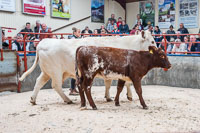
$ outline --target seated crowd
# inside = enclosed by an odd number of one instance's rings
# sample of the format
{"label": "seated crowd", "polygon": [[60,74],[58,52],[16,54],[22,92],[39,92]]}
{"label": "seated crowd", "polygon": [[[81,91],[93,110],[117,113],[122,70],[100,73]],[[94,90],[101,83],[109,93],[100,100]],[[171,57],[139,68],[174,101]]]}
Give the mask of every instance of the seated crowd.
{"label": "seated crowd", "polygon": [[[137,34],[139,31],[144,30],[149,30],[152,34],[156,35],[154,37],[157,47],[161,47],[164,51],[166,49],[169,53],[174,54],[186,54],[183,52],[200,52],[200,43],[198,43],[200,39],[193,35],[189,36],[183,35],[178,35],[181,34],[189,34],[187,28],[185,28],[183,23],[180,24],[180,28],[176,31],[175,32],[172,25],[169,26],[169,30],[165,32],[160,31],[159,26],[152,27],[151,21],[147,23],[147,26],[143,27],[143,22],[138,13],[137,18],[135,24],[132,29],[129,29],[129,27],[124,20],[120,17],[116,21],[114,13],[108,20],[107,26],[103,25],[98,29],[93,30],[93,32],[87,25],[82,31],[79,29],[75,28],[71,29],[73,30],[73,35],[68,36],[68,39],[74,39],[87,37],[98,36],[100,37],[105,35],[106,34]],[[21,32],[47,33],[52,33],[51,28],[52,27],[48,27],[44,22],[42,25],[38,19],[35,26],[33,31],[31,28],[31,24],[27,21],[25,28],[20,31]],[[35,39],[41,40],[44,38],[58,38],[56,35],[28,34],[26,38],[26,40],[27,40],[31,41],[26,43],[26,50],[29,51],[35,51],[37,43],[30,42]],[[24,49],[23,39],[25,35],[23,34],[18,33],[14,38],[12,42],[12,49],[18,51],[23,51]],[[3,47],[4,49],[8,48],[8,40],[5,39],[5,35],[3,31],[3,38],[2,36],[3,43]],[[173,36],[166,36],[166,42],[162,35],[163,34],[176,34]],[[60,39],[64,39],[63,35],[62,37],[61,35]],[[165,46],[165,43],[167,43],[167,46]],[[93,34],[91,35],[87,35],[88,34]],[[85,35],[81,35],[81,34],[85,34]],[[175,53],[178,52],[180,53]]]}

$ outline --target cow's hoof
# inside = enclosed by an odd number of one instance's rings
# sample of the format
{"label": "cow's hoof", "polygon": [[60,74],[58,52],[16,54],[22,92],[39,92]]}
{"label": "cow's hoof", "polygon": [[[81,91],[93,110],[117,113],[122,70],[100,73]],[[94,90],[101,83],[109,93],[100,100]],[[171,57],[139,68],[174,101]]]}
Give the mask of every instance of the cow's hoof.
{"label": "cow's hoof", "polygon": [[31,101],[29,102],[33,105],[36,105],[36,102],[35,101]]}
{"label": "cow's hoof", "polygon": [[81,105],[80,110],[87,110],[87,107],[86,106],[82,106]]}
{"label": "cow's hoof", "polygon": [[74,102],[71,101],[67,102],[67,104],[74,104],[72,103]]}
{"label": "cow's hoof", "polygon": [[32,96],[30,102],[32,105],[36,105],[36,104],[35,100],[33,100]]}
{"label": "cow's hoof", "polygon": [[97,107],[96,106],[91,108],[93,108],[93,110],[97,110]]}
{"label": "cow's hoof", "polygon": [[120,106],[119,102],[115,102],[115,106]]}
{"label": "cow's hoof", "polygon": [[146,106],[142,108],[145,110],[148,110],[148,107]]}
{"label": "cow's hoof", "polygon": [[132,97],[128,97],[126,98],[130,101],[133,101]]}
{"label": "cow's hoof", "polygon": [[110,98],[106,98],[107,102],[111,102],[114,101]]}

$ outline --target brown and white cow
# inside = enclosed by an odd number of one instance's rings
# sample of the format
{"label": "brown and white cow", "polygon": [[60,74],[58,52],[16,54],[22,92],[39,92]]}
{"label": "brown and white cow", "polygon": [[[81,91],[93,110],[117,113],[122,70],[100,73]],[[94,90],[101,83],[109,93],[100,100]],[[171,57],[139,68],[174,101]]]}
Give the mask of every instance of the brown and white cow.
{"label": "brown and white cow", "polygon": [[[139,97],[140,102],[144,109],[148,109],[143,99],[142,94],[141,81],[143,77],[147,74],[147,72],[153,68],[158,67],[170,69],[171,65],[166,55],[161,48],[157,49],[157,48],[153,46],[149,46],[149,51],[138,51],[106,47],[84,46],[82,46],[77,49],[76,54],[76,68],[75,66],[76,72],[77,82],[81,99],[81,108],[86,106],[84,94],[85,91],[88,100],[93,109],[97,109],[91,95],[91,88],[93,80],[96,75],[100,75],[107,79],[119,79],[117,94],[115,98],[115,106],[119,105],[119,96],[126,81],[130,81],[132,82]],[[82,76],[79,76],[79,72],[80,74]]]}

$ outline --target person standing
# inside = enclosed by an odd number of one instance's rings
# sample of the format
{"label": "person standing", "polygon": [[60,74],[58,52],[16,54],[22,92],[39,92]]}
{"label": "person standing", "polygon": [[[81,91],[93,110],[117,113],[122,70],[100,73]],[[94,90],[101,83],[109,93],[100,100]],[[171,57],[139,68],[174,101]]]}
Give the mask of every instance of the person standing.
{"label": "person standing", "polygon": [[[76,89],[76,84],[75,86],[76,81],[73,77],[71,80],[71,84],[70,91],[69,95],[79,95],[78,91]],[[72,39],[80,39],[81,37],[80,29],[78,29],[74,27],[71,29],[73,30],[73,34],[71,38]]]}
{"label": "person standing", "polygon": [[[184,24],[182,23],[180,23],[180,28],[177,30],[180,31],[180,34],[189,34],[188,29],[184,27]],[[182,42],[184,41],[184,37],[187,35],[181,35],[180,38]]]}

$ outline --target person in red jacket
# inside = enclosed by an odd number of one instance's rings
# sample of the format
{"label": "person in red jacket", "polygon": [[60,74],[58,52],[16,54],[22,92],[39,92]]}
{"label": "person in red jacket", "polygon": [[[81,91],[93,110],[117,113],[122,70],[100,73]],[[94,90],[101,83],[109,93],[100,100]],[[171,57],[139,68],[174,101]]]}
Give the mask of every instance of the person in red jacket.
{"label": "person in red jacket", "polygon": [[122,23],[122,19],[123,18],[119,17],[117,22],[117,26],[119,29],[119,27]]}

